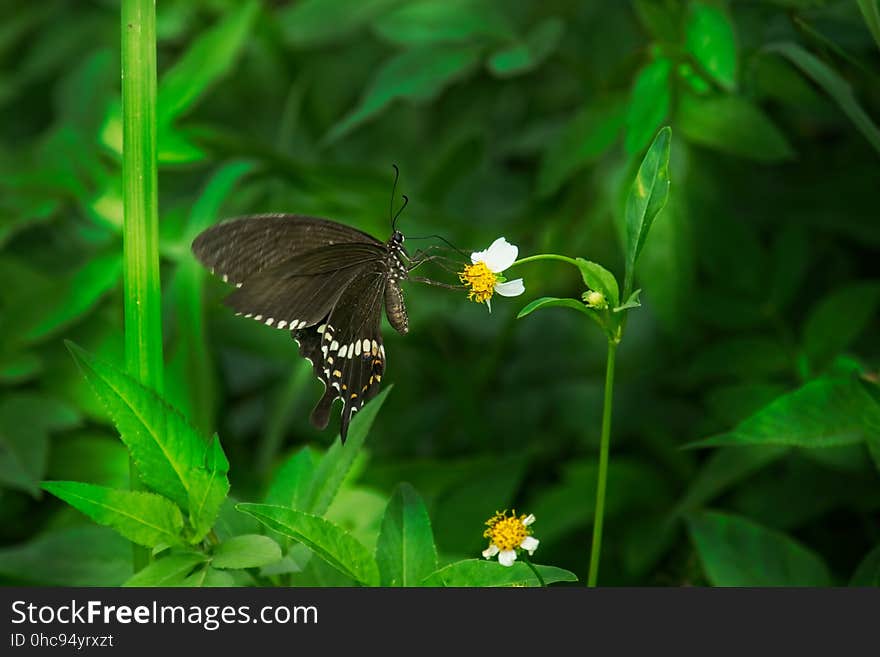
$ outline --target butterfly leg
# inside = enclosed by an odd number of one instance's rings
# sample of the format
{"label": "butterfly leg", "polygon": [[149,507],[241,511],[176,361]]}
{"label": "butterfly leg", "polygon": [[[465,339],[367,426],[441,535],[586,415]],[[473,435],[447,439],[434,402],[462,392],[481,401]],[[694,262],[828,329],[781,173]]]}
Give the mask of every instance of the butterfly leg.
{"label": "butterfly leg", "polygon": [[454,285],[443,283],[426,278],[420,277],[410,277],[409,280],[441,288],[458,290],[465,289],[465,285]]}

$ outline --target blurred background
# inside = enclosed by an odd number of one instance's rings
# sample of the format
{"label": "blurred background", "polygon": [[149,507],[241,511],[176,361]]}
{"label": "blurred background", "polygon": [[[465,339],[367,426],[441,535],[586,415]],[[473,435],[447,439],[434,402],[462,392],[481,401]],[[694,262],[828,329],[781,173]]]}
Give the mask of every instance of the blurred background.
{"label": "blurred background", "polygon": [[[880,130],[880,14],[875,1],[798,0],[578,2],[555,0],[307,0],[297,3],[220,0],[158,1],[160,212],[168,396],[201,430],[218,432],[231,462],[232,496],[259,501],[281,459],[305,444],[322,451],[335,439],[338,417],[324,433],[310,427],[307,415],[322,391],[287,333],[234,317],[220,302],[228,289],[193,262],[188,245],[200,230],[225,217],[258,212],[293,212],[334,218],[386,240],[393,162],[402,172],[399,188],[411,200],[398,225],[409,237],[439,233],[466,251],[481,249],[503,234],[526,255],[550,251],[597,261],[622,277],[622,204],[642,154],[660,126],[672,125],[672,196],[650,234],[637,277],[644,306],[631,314],[619,358],[601,583],[647,585],[880,583],[880,475],[880,410],[875,400],[880,292]],[[113,362],[122,363],[119,11],[116,1],[3,1],[0,34],[0,582],[33,584],[118,584],[130,574],[130,546],[38,490],[42,479],[70,479],[119,486],[128,482],[127,454],[63,345],[66,338]],[[584,287],[574,268],[540,262],[520,268],[527,294],[517,299],[495,298],[491,315],[459,292],[406,284],[411,333],[403,338],[386,326],[389,396],[367,441],[367,452],[328,515],[373,545],[386,498],[397,481],[410,481],[427,501],[442,560],[479,555],[484,520],[505,507],[536,515],[537,561],[570,569],[586,579],[596,475],[605,345],[596,326],[562,307],[514,319],[526,302],[540,296],[579,296]],[[682,450],[682,446],[717,435],[752,445]],[[435,268],[433,278],[456,283],[449,273]]]}

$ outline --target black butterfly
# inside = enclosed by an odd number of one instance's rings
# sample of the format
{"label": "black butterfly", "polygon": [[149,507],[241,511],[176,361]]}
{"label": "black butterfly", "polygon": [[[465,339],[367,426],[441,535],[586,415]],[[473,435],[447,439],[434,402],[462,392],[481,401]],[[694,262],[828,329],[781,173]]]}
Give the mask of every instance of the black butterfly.
{"label": "black butterfly", "polygon": [[311,422],[321,430],[327,426],[332,403],[340,397],[343,401],[340,435],[344,442],[352,415],[378,393],[387,360],[381,334],[381,310],[383,303],[389,323],[401,334],[408,333],[408,319],[400,282],[408,277],[403,233],[395,229],[385,244],[360,230],[325,219],[291,214],[268,214],[234,218],[204,231],[193,242],[192,249],[197,258],[214,273],[238,288],[223,301],[240,315],[279,329],[290,330],[302,356],[309,360],[318,379],[325,383],[325,392],[311,414]]}

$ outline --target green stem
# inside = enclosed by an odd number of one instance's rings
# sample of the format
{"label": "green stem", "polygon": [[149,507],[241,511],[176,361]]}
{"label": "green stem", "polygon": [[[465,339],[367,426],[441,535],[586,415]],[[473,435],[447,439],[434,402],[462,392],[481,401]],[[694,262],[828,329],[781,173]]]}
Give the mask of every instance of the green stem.
{"label": "green stem", "polygon": [[[123,224],[125,349],[126,364],[129,374],[158,392],[162,389],[163,371],[158,239],[157,150],[156,137],[156,41],[155,0],[123,0],[121,10],[122,54],[122,106],[123,140],[122,167],[124,220]],[[149,550],[135,546],[134,569],[140,569],[149,562]],[[140,485],[135,466],[131,462],[131,489],[138,489]]]}
{"label": "green stem", "polygon": [[530,558],[527,553],[524,552],[522,556],[523,560],[534,573],[541,587],[545,587],[547,586],[542,576],[534,564],[532,563]]}
{"label": "green stem", "polygon": [[556,260],[565,262],[579,268],[579,265],[576,259],[565,256],[554,254],[538,254],[540,255],[529,256],[515,261],[510,267],[513,267],[518,265],[540,260]]}
{"label": "green stem", "polygon": [[610,340],[608,346],[606,371],[604,389],[604,400],[601,433],[599,465],[592,542],[588,578],[588,587],[596,587],[597,581],[600,557],[604,516],[604,512],[610,445],[610,434],[612,414],[613,387],[615,371],[615,365],[617,342]]}

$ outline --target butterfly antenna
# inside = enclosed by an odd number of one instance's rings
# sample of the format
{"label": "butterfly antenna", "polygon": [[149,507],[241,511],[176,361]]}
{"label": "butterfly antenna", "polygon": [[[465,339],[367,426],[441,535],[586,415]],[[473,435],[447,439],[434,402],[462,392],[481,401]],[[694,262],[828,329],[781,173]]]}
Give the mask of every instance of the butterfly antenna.
{"label": "butterfly antenna", "polygon": [[411,241],[412,240],[431,239],[438,239],[442,241],[459,254],[467,259],[470,256],[460,249],[450,241],[442,236],[437,234],[432,235],[414,237],[408,236],[407,239]]}
{"label": "butterfly antenna", "polygon": [[394,217],[393,205],[396,192],[396,189],[400,174],[399,169],[396,164],[392,164],[395,174],[394,179],[389,206],[389,217],[391,220],[392,225],[392,229],[394,229],[395,215]]}
{"label": "butterfly antenna", "polygon": [[408,197],[406,195],[402,195],[403,203],[401,207],[394,216],[392,220],[392,230],[396,230],[396,221],[407,205],[409,201]]}

